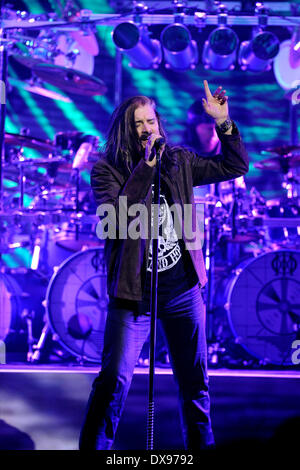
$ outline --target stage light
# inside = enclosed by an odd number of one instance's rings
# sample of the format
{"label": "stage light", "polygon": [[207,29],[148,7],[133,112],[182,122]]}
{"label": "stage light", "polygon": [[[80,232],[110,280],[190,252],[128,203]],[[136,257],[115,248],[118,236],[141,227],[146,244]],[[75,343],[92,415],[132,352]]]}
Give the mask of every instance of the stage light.
{"label": "stage light", "polygon": [[189,30],[181,23],[175,23],[165,27],[161,34],[161,42],[164,53],[165,67],[179,70],[194,69],[198,61],[198,50],[196,42],[191,37]]}
{"label": "stage light", "polygon": [[235,32],[230,28],[222,24],[221,26],[212,31],[204,45],[202,55],[202,61],[205,68],[210,68],[216,70],[231,70],[235,68],[235,64],[238,42],[238,38]]}
{"label": "stage light", "polygon": [[259,30],[258,34],[254,35],[253,39],[249,41],[245,41],[241,43],[238,57],[238,61],[242,70],[247,70],[255,72],[262,72],[266,70],[270,70],[273,59],[276,57],[279,51],[280,43],[277,37],[272,32]]}
{"label": "stage light", "polygon": [[232,70],[235,68],[235,64],[238,44],[238,36],[232,29],[227,26],[228,16],[228,11],[225,5],[221,4],[218,7],[218,27],[211,32],[208,38],[205,42],[202,53],[202,63],[206,69],[223,70]]}
{"label": "stage light", "polygon": [[268,70],[270,70],[273,59],[277,56],[280,47],[280,43],[276,35],[266,29],[268,22],[269,9],[265,7],[262,2],[257,2],[256,5],[255,12],[258,24],[253,30],[252,35],[252,40],[241,42],[238,58],[239,64],[242,70],[247,70],[255,72],[262,72]]}
{"label": "stage light", "polygon": [[159,41],[151,38],[147,26],[143,25],[137,25],[131,22],[125,22],[119,24],[114,30],[112,34],[113,41],[117,47],[129,57],[131,61],[129,65],[135,68],[144,69],[158,68],[162,60],[162,55],[161,46]]}

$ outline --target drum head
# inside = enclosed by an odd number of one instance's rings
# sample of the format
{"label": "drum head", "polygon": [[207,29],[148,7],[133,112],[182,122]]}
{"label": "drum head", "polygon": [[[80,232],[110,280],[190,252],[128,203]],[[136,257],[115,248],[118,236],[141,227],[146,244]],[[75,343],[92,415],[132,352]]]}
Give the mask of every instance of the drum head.
{"label": "drum head", "polygon": [[236,270],[236,275],[229,287],[226,308],[230,327],[236,339],[235,342],[240,344],[251,355],[268,363],[280,365],[292,365],[292,357],[293,351],[292,344],[296,337],[296,333],[300,323],[300,252],[296,251],[283,250],[264,254],[248,262],[246,266]]}
{"label": "drum head", "polygon": [[77,253],[64,261],[52,278],[47,291],[46,300],[48,320],[52,330],[56,335],[58,340],[66,349],[79,358],[93,362],[100,363],[102,354],[104,331],[107,313],[107,306],[108,300],[106,282],[107,277],[104,256],[104,249],[100,247]]}

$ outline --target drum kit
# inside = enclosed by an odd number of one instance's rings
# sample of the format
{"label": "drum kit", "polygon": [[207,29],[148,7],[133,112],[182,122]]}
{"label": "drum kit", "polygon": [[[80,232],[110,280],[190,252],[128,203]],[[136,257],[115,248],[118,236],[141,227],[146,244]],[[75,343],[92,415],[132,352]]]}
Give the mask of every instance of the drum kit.
{"label": "drum kit", "polygon": [[204,248],[206,267],[210,267],[206,292],[206,302],[208,323],[209,362],[211,366],[239,366],[252,365],[295,367],[292,361],[293,353],[293,341],[300,338],[300,273],[299,269],[300,251],[300,146],[292,145],[279,146],[262,151],[263,159],[253,165],[267,175],[267,171],[279,172],[282,180],[282,197],[267,200],[254,186],[248,192],[243,177],[227,182],[221,183],[203,199],[195,202],[204,203],[206,242]]}
{"label": "drum kit", "polygon": [[[58,132],[53,142],[45,141],[26,135],[5,133],[6,158],[3,167],[4,184],[3,201],[3,209],[0,214],[0,250],[1,254],[0,303],[1,308],[0,339],[6,341],[8,350],[14,348],[16,344],[21,345],[20,336],[23,330],[21,326],[27,321],[26,332],[32,331],[32,335],[27,334],[30,347],[27,360],[35,360],[34,351],[32,347],[44,315],[44,301],[49,281],[58,266],[69,256],[88,248],[101,246],[95,232],[98,220],[89,185],[81,178],[82,172],[89,172],[98,157],[98,137],[76,132]],[[8,267],[20,247],[25,248],[29,254],[30,267]],[[29,148],[48,155],[39,158],[26,158],[23,153],[23,148]],[[32,281],[35,285],[35,294],[32,290]],[[32,329],[27,328],[30,321]]]}
{"label": "drum kit", "polygon": [[[7,253],[20,245],[29,247],[34,260],[35,248],[40,247],[35,269],[3,267],[0,278],[0,298],[2,310],[0,329],[0,338],[28,349],[27,360],[34,363],[39,360],[49,332],[64,352],[81,362],[100,363],[107,309],[106,274],[104,259],[104,250],[96,236],[95,228],[98,221],[87,192],[81,190],[77,174],[73,183],[69,177],[74,169],[78,148],[87,142],[91,153],[88,160],[79,164],[81,169],[90,168],[96,158],[97,138],[74,132],[59,132],[52,143],[21,135],[6,134],[7,147],[25,146],[49,153],[48,157],[35,160],[22,158],[5,162],[4,174],[17,184],[10,190],[6,190],[5,211],[1,214],[2,254]],[[300,256],[299,243],[300,225],[297,171],[300,166],[299,147],[292,148],[277,148],[267,151],[278,154],[254,164],[259,168],[277,171],[288,163],[287,171],[283,175],[283,186],[287,193],[280,199],[266,200],[255,187],[247,191],[243,177],[219,184],[214,193],[201,199],[196,197],[196,204],[204,204],[206,240],[204,250],[209,277],[206,295],[209,333],[208,337],[209,365],[250,366],[254,365],[291,366],[293,340],[300,336]],[[60,155],[62,149],[74,150],[75,158]],[[23,194],[33,194],[30,205],[25,208]],[[36,167],[46,168],[46,173],[38,175]],[[26,323],[27,341],[23,338],[24,322]],[[31,175],[29,185],[26,177]],[[67,184],[62,178],[67,175]]]}
{"label": "drum kit", "polygon": [[[71,131],[57,133],[52,141],[39,139],[24,132],[18,134],[4,133],[5,155],[2,167],[3,178],[2,209],[0,213],[0,338],[13,348],[22,344],[29,362],[39,361],[44,350],[49,333],[62,349],[61,355],[68,351],[79,362],[100,362],[107,308],[106,273],[104,262],[104,250],[96,236],[96,225],[98,221],[89,186],[83,182],[82,171],[91,169],[98,156],[99,137]],[[266,200],[254,186],[248,192],[243,178],[217,184],[210,194],[195,201],[204,205],[205,223],[205,238],[204,253],[209,275],[206,297],[208,319],[209,365],[240,365],[263,364],[291,366],[293,340],[300,337],[300,254],[299,245],[300,223],[300,146],[284,145],[262,151],[263,159],[254,165],[263,172],[272,171],[282,174],[283,198]],[[63,91],[86,96],[103,95],[107,88],[103,81],[93,76],[94,58],[98,53],[98,46],[93,32],[45,28],[36,36],[24,36],[20,29],[6,38],[10,55],[32,72],[32,80],[26,84],[27,90],[53,99],[68,100],[66,96],[45,88],[44,82],[54,85]],[[20,247],[29,249],[31,263],[30,267],[8,267],[4,259]],[[16,13],[6,9],[5,13],[7,20],[14,20],[18,29],[23,21]],[[39,158],[25,158],[24,149],[31,149],[43,155]]]}
{"label": "drum kit", "polygon": [[[43,140],[28,134],[26,129],[17,134],[4,132],[4,150],[1,163],[0,260],[0,340],[5,341],[8,352],[27,351],[26,359],[31,362],[38,360],[45,345],[47,335],[50,330],[50,292],[51,279],[64,261],[71,256],[97,246],[96,253],[103,253],[95,229],[97,221],[95,204],[92,197],[87,175],[99,157],[99,137],[75,131],[58,132],[52,140]],[[64,12],[66,27],[56,27],[58,18],[46,18],[45,27],[25,33],[24,24],[38,25],[43,18],[7,8],[1,9],[1,19],[8,25],[1,39],[9,56],[19,64],[27,68],[31,75],[31,79],[22,82],[7,76],[9,86],[20,86],[30,92],[56,100],[71,102],[68,96],[48,88],[45,84],[56,86],[63,92],[89,97],[106,94],[107,88],[102,80],[92,75],[94,70],[94,58],[99,52],[96,37],[90,26],[78,21],[78,15],[74,11],[74,27],[70,28],[71,18],[69,1]],[[69,330],[75,344],[79,340],[75,325],[77,320],[80,328],[86,317],[75,313],[82,301],[78,298]],[[95,359],[90,348],[81,347],[81,357]],[[90,307],[90,320],[97,312],[97,308]],[[78,273],[78,280],[83,279],[87,272]],[[73,293],[74,283],[71,279],[68,285]],[[104,289],[105,279],[98,284]],[[20,248],[26,249],[26,254],[19,252]],[[73,353],[80,355],[78,347]],[[55,294],[57,299],[59,286]],[[55,337],[55,326],[52,332]]]}

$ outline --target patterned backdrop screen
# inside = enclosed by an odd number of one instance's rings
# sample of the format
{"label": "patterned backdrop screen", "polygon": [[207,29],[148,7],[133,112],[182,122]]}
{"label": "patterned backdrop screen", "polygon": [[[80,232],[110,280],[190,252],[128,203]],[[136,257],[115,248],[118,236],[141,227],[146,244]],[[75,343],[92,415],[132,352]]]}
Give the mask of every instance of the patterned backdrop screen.
{"label": "patterned backdrop screen", "polygon": [[[184,144],[184,136],[187,126],[187,112],[192,103],[203,95],[203,80],[207,79],[213,91],[219,84],[226,90],[229,97],[230,115],[236,121],[247,147],[250,158],[250,170],[246,177],[246,184],[249,191],[254,185],[265,198],[274,198],[284,194],[282,173],[275,171],[255,169],[254,163],[267,157],[260,152],[268,148],[291,143],[290,100],[285,96],[287,92],[278,85],[272,67],[269,71],[258,73],[243,71],[237,66],[234,70],[218,71],[206,70],[200,62],[194,70],[176,71],[165,67],[163,62],[157,69],[141,70],[129,66],[129,59],[123,56],[122,61],[121,100],[139,93],[154,98],[168,134],[171,143]],[[39,139],[54,141],[58,133],[72,131],[99,137],[100,145],[104,143],[109,120],[116,103],[115,93],[118,77],[116,65],[116,48],[112,40],[113,26],[97,25],[94,30],[100,52],[93,58],[94,62],[93,76],[103,80],[107,87],[107,91],[104,95],[91,97],[64,91],[58,87],[46,82],[33,83],[31,67],[21,64],[13,54],[9,53],[8,70],[8,87],[5,132],[19,133],[25,129],[28,134]],[[23,10],[36,14],[54,12],[60,16],[63,2],[35,0],[10,2],[10,9],[15,10]],[[78,9],[88,9],[95,13],[116,13],[110,2],[103,0],[82,0],[75,3],[69,1]],[[189,30],[199,49],[199,58],[204,43],[213,27],[209,25],[201,30],[192,25]],[[281,42],[291,37],[292,29],[288,26],[269,27],[277,36]],[[43,96],[28,89],[28,85],[35,85],[60,95],[60,100]],[[233,27],[240,41],[251,38],[251,28],[247,26]],[[161,32],[165,25],[153,25],[148,27],[153,37],[159,39]],[[23,39],[19,45],[19,54],[28,57],[30,54]],[[22,34],[36,37],[39,33],[43,37],[51,36],[51,30],[40,32]],[[40,156],[36,150],[25,149],[26,158]],[[69,33],[62,31],[59,40],[62,45],[66,42]],[[83,171],[81,177],[89,187],[89,171]],[[25,204],[30,204],[31,196],[25,194]],[[45,51],[36,51],[37,56],[44,58]],[[12,181],[5,181],[5,186],[14,185]],[[40,168],[40,173],[46,172],[44,168]],[[90,73],[90,64],[85,71]],[[299,104],[295,115],[299,114]]]}

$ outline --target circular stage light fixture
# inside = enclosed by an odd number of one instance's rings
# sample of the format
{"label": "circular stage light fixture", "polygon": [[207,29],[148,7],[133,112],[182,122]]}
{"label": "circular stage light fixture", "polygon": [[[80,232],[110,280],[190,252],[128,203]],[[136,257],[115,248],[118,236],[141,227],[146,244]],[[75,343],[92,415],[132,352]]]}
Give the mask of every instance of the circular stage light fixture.
{"label": "circular stage light fixture", "polygon": [[255,72],[262,72],[270,69],[273,60],[277,55],[279,51],[280,43],[276,35],[269,31],[261,31],[255,35],[251,41],[245,41],[241,43],[238,57],[238,61],[242,70],[247,70]]}
{"label": "circular stage light fixture", "polygon": [[177,23],[166,26],[161,34],[161,42],[164,53],[165,63],[166,68],[170,68],[179,70],[194,69],[198,61],[198,50],[196,42],[193,40],[189,31],[183,24]]}
{"label": "circular stage light fixture", "polygon": [[238,43],[238,38],[235,32],[229,27],[222,25],[211,32],[208,38],[205,42],[202,54],[202,61],[205,68],[210,68],[216,70],[231,70],[235,67],[234,63],[236,58]]}
{"label": "circular stage light fixture", "polygon": [[113,41],[117,47],[129,57],[131,61],[129,65],[135,68],[144,69],[158,68],[162,60],[162,52],[159,40],[151,39],[147,26],[143,25],[137,25],[132,22],[125,22],[119,24],[114,30],[112,34]]}

